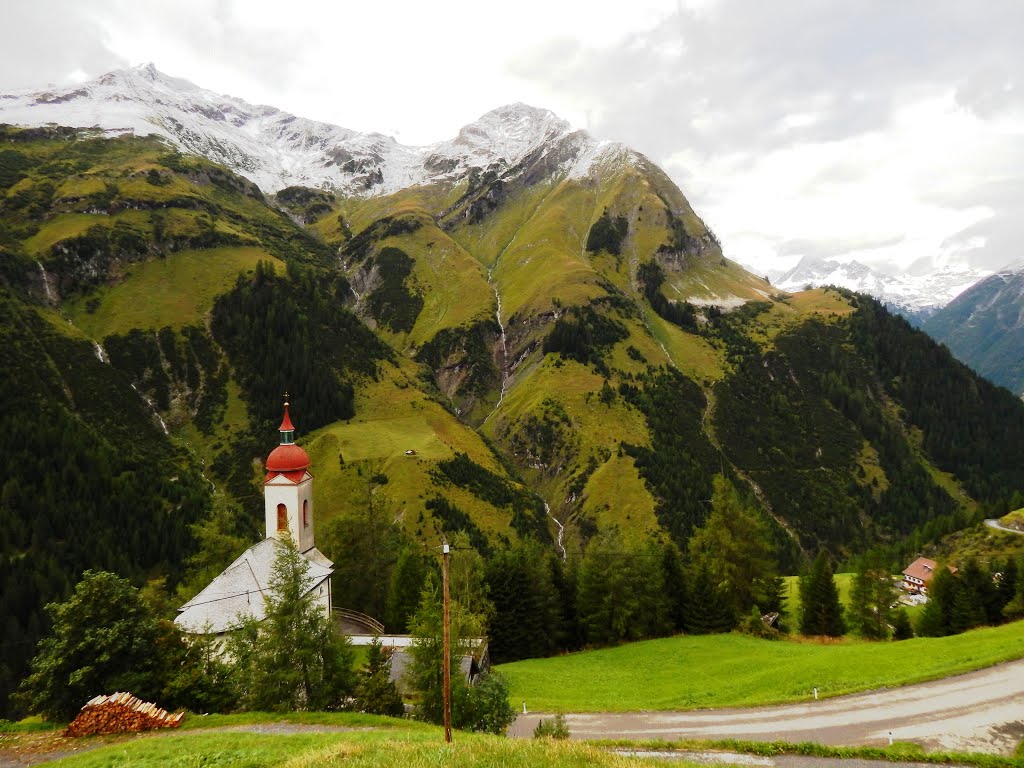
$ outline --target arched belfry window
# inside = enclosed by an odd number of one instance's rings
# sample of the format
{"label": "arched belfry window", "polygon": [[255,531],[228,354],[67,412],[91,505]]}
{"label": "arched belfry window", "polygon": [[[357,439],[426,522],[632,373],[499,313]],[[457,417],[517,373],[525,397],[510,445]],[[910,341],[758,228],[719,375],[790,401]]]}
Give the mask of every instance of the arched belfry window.
{"label": "arched belfry window", "polygon": [[277,506],[277,532],[287,531],[288,529],[287,509],[285,504],[279,503]]}
{"label": "arched belfry window", "polygon": [[309,513],[308,506],[309,504],[308,499],[304,499],[302,506],[302,520],[304,529],[309,527]]}

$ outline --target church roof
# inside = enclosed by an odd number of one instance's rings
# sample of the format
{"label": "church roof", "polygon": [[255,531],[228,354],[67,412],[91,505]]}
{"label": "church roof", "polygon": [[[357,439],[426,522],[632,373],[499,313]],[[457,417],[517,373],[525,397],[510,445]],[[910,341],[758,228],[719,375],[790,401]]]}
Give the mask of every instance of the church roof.
{"label": "church roof", "polygon": [[[279,478],[283,478],[287,482],[296,485],[304,481],[307,477],[312,478],[312,475],[306,470],[297,470],[288,472],[278,472],[272,471],[267,473],[264,484],[266,485]],[[274,483],[279,485],[283,483]]]}
{"label": "church roof", "polygon": [[290,419],[289,412],[289,405],[286,401],[284,409],[284,413],[282,422],[278,430],[282,432],[289,431],[294,431],[294,427]]}
{"label": "church roof", "polygon": [[303,470],[309,467],[310,460],[306,452],[299,446],[293,443],[277,445],[267,458],[266,467],[269,472],[276,472],[283,473]]}
{"label": "church roof", "polygon": [[[243,619],[251,616],[261,621],[265,615],[265,597],[268,591],[279,541],[272,537],[263,540],[249,548],[197,595],[179,609],[175,622],[183,631],[195,633],[221,633],[238,627]],[[331,576],[333,563],[314,547],[303,554],[307,564],[307,593],[316,588]]]}

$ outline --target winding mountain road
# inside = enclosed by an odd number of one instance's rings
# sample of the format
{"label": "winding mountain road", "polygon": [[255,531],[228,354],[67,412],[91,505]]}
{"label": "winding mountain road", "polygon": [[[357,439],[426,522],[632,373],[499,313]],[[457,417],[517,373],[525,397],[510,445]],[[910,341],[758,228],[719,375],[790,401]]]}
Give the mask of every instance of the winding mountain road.
{"label": "winding mountain road", "polygon": [[998,519],[985,519],[984,524],[988,527],[1002,531],[1020,535],[1024,535],[1024,531],[1004,526],[1000,523]]}
{"label": "winding mountain road", "polygon": [[[932,682],[796,704],[754,708],[659,712],[593,713],[566,714],[566,721],[573,738],[586,739],[614,738],[631,739],[723,739],[810,741],[833,745],[886,745],[889,740],[915,742],[930,750],[971,751],[1010,755],[1024,736],[1024,659]],[[508,733],[514,736],[529,736],[543,713],[521,714]]]}

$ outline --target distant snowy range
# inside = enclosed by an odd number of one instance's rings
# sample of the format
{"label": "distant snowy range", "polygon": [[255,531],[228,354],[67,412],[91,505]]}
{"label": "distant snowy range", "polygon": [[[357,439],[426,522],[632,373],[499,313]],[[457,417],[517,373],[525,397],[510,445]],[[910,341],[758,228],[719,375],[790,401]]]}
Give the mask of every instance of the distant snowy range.
{"label": "distant snowy range", "polygon": [[889,275],[853,260],[843,261],[805,257],[792,269],[767,276],[774,286],[784,291],[798,291],[810,286],[834,285],[874,296],[947,347],[956,357],[993,382],[1024,396],[1024,262],[992,272],[982,271],[965,266],[948,266],[920,276],[905,274]]}
{"label": "distant snowy range", "polygon": [[919,324],[980,280],[991,275],[992,271],[975,269],[965,265],[949,265],[921,275],[903,273],[889,274],[854,260],[841,261],[804,256],[792,269],[767,274],[773,286],[789,292],[830,285],[872,295],[891,309],[904,315],[915,324]]}

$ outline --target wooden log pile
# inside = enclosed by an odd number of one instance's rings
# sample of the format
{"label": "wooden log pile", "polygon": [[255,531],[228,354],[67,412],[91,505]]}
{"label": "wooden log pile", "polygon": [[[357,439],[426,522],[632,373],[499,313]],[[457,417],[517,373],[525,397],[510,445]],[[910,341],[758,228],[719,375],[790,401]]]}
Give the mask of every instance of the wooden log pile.
{"label": "wooden log pile", "polygon": [[119,692],[108,696],[104,695],[97,696],[85,704],[75,720],[70,723],[63,735],[69,737],[109,734],[127,732],[139,732],[159,728],[174,728],[179,726],[184,716],[184,712],[171,714],[152,703],[144,702],[127,692]]}

